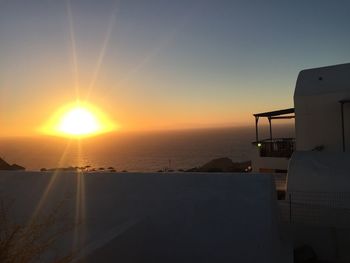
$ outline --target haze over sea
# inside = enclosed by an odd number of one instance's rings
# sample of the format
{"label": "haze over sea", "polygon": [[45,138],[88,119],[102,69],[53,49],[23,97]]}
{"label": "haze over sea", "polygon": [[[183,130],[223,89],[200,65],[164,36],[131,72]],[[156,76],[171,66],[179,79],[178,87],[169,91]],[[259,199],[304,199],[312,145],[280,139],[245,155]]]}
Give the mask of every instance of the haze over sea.
{"label": "haze over sea", "polygon": [[[229,157],[235,162],[250,160],[253,147],[251,143],[255,140],[255,127],[236,127],[234,128],[223,128],[139,133],[117,133],[79,140],[54,137],[16,138],[0,139],[0,157],[11,163],[15,163],[25,166],[27,170],[38,170],[45,168],[76,166],[84,166],[89,165],[93,168],[108,167],[112,166],[118,171],[126,170],[130,172],[134,171],[143,172],[154,172],[168,167],[175,170],[197,167],[215,158],[224,157]],[[289,126],[275,126],[273,136],[282,137],[292,136],[294,130]],[[261,127],[261,136],[267,138],[267,127]]]}

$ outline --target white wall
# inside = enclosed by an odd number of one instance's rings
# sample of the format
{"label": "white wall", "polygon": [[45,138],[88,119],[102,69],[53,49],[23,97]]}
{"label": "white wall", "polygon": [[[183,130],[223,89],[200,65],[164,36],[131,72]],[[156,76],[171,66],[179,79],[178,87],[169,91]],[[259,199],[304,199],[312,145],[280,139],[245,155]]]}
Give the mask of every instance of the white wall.
{"label": "white wall", "polygon": [[[296,151],[293,154],[289,164],[288,174],[287,191],[292,192],[319,193],[350,193],[350,175],[349,171],[350,159],[350,153],[345,153],[341,152],[337,153],[332,152]],[[350,203],[348,205],[350,209]]]}
{"label": "white wall", "polygon": [[35,172],[0,172],[0,194],[12,202],[12,217],[26,222],[40,206],[40,213],[48,213],[59,201],[66,199],[66,204],[62,209],[72,212],[72,221],[79,217],[83,222],[72,235],[66,237],[63,247],[67,250],[74,247],[74,240],[79,240],[79,247],[88,254],[88,262],[233,262],[264,262],[268,263],[279,262],[293,262],[282,257],[277,220],[277,202],[274,186],[270,175],[239,174],[163,173],[90,173],[85,175],[68,172],[58,174]]}
{"label": "white wall", "polygon": [[[349,171],[350,159],[350,153],[323,151],[325,152],[307,151],[297,151],[293,153],[289,166],[287,182],[287,195],[288,201],[281,202],[284,213],[288,218],[292,214],[293,229],[291,232],[295,247],[307,244],[313,247],[319,259],[331,262],[349,262],[350,258],[349,248],[350,236],[350,175]],[[290,208],[290,200],[292,204]]]}
{"label": "white wall", "polygon": [[[344,108],[345,132],[347,153],[342,153],[342,129],[340,100],[350,99],[350,64],[345,64],[327,67],[304,70],[299,73],[294,96],[296,135],[296,147],[297,151],[293,153],[289,163],[287,182],[287,199],[291,193],[293,226],[291,230],[295,246],[307,244],[313,247],[320,260],[348,262],[350,255],[348,247],[349,243],[350,212],[350,179],[349,175],[350,155],[350,104],[346,104]],[[320,152],[312,150],[317,146],[323,146],[324,150]]]}
{"label": "white wall", "polygon": [[[304,70],[300,72],[296,85],[294,98],[296,121],[296,149],[300,151],[306,151],[311,150],[317,146],[324,145],[324,151],[342,151],[342,139],[341,108],[339,100],[350,99],[350,64],[343,64],[334,66]],[[346,142],[347,147],[350,151],[350,104],[345,104],[344,111]]]}

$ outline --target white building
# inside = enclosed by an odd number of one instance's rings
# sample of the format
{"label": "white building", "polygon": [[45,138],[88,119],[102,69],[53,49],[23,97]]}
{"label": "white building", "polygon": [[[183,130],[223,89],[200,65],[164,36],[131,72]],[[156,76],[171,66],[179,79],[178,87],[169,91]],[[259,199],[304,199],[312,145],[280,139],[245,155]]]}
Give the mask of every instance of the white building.
{"label": "white building", "polygon": [[294,101],[296,118],[296,149],[299,151],[309,151],[317,148],[325,151],[340,152],[350,148],[350,63],[340,65],[304,70],[300,72],[298,78],[294,95]]}
{"label": "white building", "polygon": [[290,222],[293,246],[297,247],[306,244],[312,248],[319,259],[326,260],[330,262],[350,262],[350,256],[350,196],[350,175],[348,167],[350,162],[350,64],[342,64],[333,66],[304,70],[299,73],[294,94],[295,118],[296,149],[289,162],[286,189],[286,201],[279,201],[282,214],[289,216],[285,220]]}
{"label": "white building", "polygon": [[[256,140],[253,144],[256,149],[252,161],[253,171],[258,172],[286,172],[290,158],[295,150],[300,151],[309,151],[340,152],[350,149],[350,63],[326,67],[310,69],[301,71],[298,77],[294,95],[294,108],[254,114],[256,127]],[[277,138],[273,136],[272,122],[278,121],[280,119],[291,119],[295,117],[295,138]],[[267,139],[259,137],[259,128],[258,124],[260,118],[268,118],[270,129],[270,135]]]}
{"label": "white building", "polygon": [[[350,64],[345,64],[306,70],[301,71],[298,77],[294,96],[295,112],[296,152],[294,153],[289,165],[288,191],[310,191],[339,192],[350,191],[348,176],[348,169],[350,145]],[[305,187],[308,181],[309,186]]]}
{"label": "white building", "polygon": [[[294,249],[307,247],[300,255],[328,262],[350,262],[350,173],[348,167],[350,162],[350,64],[345,64],[304,70],[299,73],[294,94],[294,108],[276,111],[254,114],[256,126],[256,140],[253,144],[255,149],[255,155],[252,160],[253,172],[273,173],[277,183],[277,190],[285,191],[285,195],[278,195],[284,199],[279,201],[281,220],[285,223],[281,231],[290,241]],[[295,118],[295,138],[277,138],[273,136],[271,121],[285,118]],[[267,118],[269,122],[270,134],[269,138],[265,139],[260,138],[258,125],[261,118]],[[279,182],[282,174],[288,171],[288,175],[281,178],[286,178],[284,185]]]}

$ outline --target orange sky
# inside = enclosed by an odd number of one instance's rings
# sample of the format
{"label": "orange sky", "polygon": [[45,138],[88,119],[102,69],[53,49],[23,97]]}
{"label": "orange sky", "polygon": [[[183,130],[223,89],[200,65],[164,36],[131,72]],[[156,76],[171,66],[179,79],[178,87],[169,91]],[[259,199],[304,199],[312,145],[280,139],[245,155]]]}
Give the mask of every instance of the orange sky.
{"label": "orange sky", "polygon": [[[295,82],[299,71],[305,68],[344,63],[350,60],[348,49],[350,42],[348,31],[349,17],[345,7],[340,4],[331,3],[335,16],[330,15],[328,4],[304,4],[301,11],[296,4],[276,1],[272,4],[226,1],[219,5],[214,1],[199,5],[193,1],[125,1],[121,4],[117,1],[14,1],[0,1],[0,35],[1,39],[0,54],[0,136],[18,136],[39,135],[41,128],[59,108],[78,99],[87,101],[105,113],[123,131],[136,131],[233,126],[254,124],[253,113],[292,107]],[[300,19],[295,20],[295,11]]]}

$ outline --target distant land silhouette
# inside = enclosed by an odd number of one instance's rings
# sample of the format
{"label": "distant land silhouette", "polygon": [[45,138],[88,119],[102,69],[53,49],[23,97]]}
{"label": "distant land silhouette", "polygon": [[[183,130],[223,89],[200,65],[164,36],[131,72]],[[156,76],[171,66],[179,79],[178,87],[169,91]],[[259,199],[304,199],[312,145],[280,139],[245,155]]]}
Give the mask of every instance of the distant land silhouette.
{"label": "distant land silhouette", "polygon": [[[226,157],[217,158],[210,161],[199,167],[195,167],[186,170],[182,169],[177,170],[180,172],[251,172],[251,161],[237,162],[233,162],[230,158]],[[41,168],[40,171],[43,172],[61,171],[62,172],[66,171],[69,172],[76,171],[76,172],[80,171],[85,172],[118,172],[115,168],[111,166],[107,168],[101,167],[97,169],[90,166],[76,167],[68,166],[70,167],[46,168]],[[168,168],[164,168],[166,169],[156,171],[159,172],[175,172],[175,170]],[[125,169],[120,172],[127,172]],[[15,165],[18,167],[20,166]]]}
{"label": "distant land silhouette", "polygon": [[25,167],[23,167],[17,164],[13,164],[11,165],[1,158],[0,159],[0,170],[25,170]]}
{"label": "distant land silhouette", "polygon": [[206,163],[198,168],[192,168],[185,171],[187,172],[250,172],[251,170],[251,161],[237,162],[233,162],[230,158],[224,157],[222,158],[217,158],[210,161]]}

